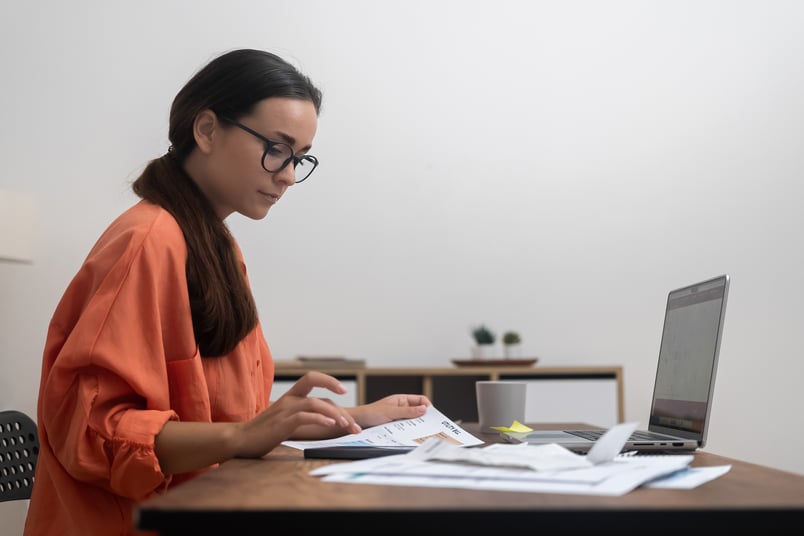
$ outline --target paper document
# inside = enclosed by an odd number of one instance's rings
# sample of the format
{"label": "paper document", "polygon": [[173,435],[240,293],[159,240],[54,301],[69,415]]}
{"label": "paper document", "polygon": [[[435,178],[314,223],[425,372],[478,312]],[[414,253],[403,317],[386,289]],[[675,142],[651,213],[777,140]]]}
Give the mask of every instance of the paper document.
{"label": "paper document", "polygon": [[618,456],[615,460],[584,468],[537,471],[509,466],[479,465],[416,459],[414,455],[417,449],[409,453],[349,462],[329,464],[312,470],[310,474],[323,477],[323,481],[332,482],[357,483],[408,486],[441,487],[509,491],[607,495],[623,495],[651,480],[686,468],[693,459],[692,455],[674,456]]}
{"label": "paper document", "polygon": [[435,438],[430,438],[421,446],[408,454],[411,459],[423,460],[461,462],[479,465],[526,468],[537,471],[587,468],[614,460],[620,452],[629,436],[636,429],[638,422],[617,424],[604,433],[595,443],[586,456],[580,455],[556,444],[537,445],[496,443],[482,448],[464,449]]}
{"label": "paper document", "polygon": [[394,421],[365,429],[359,433],[326,440],[296,441],[288,440],[281,444],[302,450],[309,448],[337,446],[416,446],[422,444],[431,438],[437,438],[449,444],[459,446],[471,446],[483,444],[484,442],[466,431],[439,411],[433,406],[428,406],[426,413],[422,417]]}
{"label": "paper document", "polygon": [[693,489],[701,485],[725,474],[731,469],[731,465],[725,465],[723,466],[695,467],[688,467],[684,469],[649,482],[644,487],[668,489]]}
{"label": "paper document", "polygon": [[535,446],[524,444],[492,444],[485,447],[465,449],[431,436],[418,447],[408,453],[351,462],[331,464],[313,469],[310,474],[323,477],[324,481],[409,486],[444,487],[509,491],[567,493],[603,495],[622,495],[645,483],[685,469],[693,459],[693,455],[657,456],[631,456],[619,454],[627,438],[636,427],[636,423],[623,423],[613,427],[602,436],[586,456],[576,454],[557,444]]}
{"label": "paper document", "polygon": [[419,447],[409,453],[409,460],[460,462],[475,465],[516,468],[540,471],[583,468],[587,468],[593,465],[583,456],[572,452],[556,444],[549,444],[537,446],[530,446],[526,444],[492,444],[482,448],[464,449],[432,438]]}

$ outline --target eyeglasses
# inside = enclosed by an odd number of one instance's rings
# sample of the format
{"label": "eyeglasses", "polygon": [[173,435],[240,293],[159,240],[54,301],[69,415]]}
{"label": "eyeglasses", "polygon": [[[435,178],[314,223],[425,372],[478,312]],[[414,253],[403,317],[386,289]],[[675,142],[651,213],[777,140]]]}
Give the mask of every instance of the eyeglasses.
{"label": "eyeglasses", "polygon": [[295,174],[295,182],[299,183],[307,179],[318,165],[318,159],[314,156],[308,154],[300,156],[295,155],[291,146],[285,143],[272,140],[246,126],[238,122],[223,116],[218,116],[221,120],[239,128],[258,138],[265,143],[265,149],[263,153],[261,163],[263,168],[270,173],[277,173],[282,171],[288,164],[293,163]]}

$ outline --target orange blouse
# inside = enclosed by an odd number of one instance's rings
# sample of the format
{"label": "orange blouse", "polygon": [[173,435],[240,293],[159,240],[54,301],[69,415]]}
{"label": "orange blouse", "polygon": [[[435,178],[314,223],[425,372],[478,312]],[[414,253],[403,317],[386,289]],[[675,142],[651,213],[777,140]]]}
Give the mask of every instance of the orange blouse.
{"label": "orange blouse", "polygon": [[50,322],[44,351],[37,414],[41,445],[24,534],[28,536],[53,535],[135,535],[131,513],[135,503],[197,474],[163,474],[154,451],[154,440],[167,420],[203,422],[240,421],[250,419],[268,406],[275,365],[259,325],[226,357],[201,359],[194,338],[185,271],[187,253],[182,231],[167,210],[142,200],[119,216],[103,233],[63,295]]}

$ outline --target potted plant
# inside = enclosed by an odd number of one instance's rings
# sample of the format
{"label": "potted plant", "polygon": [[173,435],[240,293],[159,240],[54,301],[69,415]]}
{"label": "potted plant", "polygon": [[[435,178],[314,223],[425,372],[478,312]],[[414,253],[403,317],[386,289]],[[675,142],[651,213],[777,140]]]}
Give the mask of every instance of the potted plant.
{"label": "potted plant", "polygon": [[519,352],[519,346],[521,342],[521,338],[517,331],[508,331],[504,333],[502,340],[504,347],[504,354],[505,358],[512,358],[518,356]]}
{"label": "potted plant", "polygon": [[496,335],[485,325],[481,324],[470,331],[476,344],[473,350],[473,357],[477,359],[492,358],[493,345],[496,340]]}

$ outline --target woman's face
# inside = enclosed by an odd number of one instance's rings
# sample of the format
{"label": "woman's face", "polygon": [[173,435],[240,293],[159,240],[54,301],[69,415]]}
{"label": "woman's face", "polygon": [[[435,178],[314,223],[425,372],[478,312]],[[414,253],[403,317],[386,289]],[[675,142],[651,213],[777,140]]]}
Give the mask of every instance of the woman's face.
{"label": "woman's face", "polygon": [[[210,201],[222,220],[235,211],[251,219],[262,219],[296,179],[293,161],[280,171],[270,172],[263,168],[262,159],[267,143],[255,135],[216,117],[211,117],[211,134],[202,169],[191,174]],[[313,102],[290,98],[270,98],[262,101],[256,106],[252,114],[238,118],[239,123],[268,139],[289,145],[297,157],[306,154],[311,148],[317,127],[317,114]]]}

